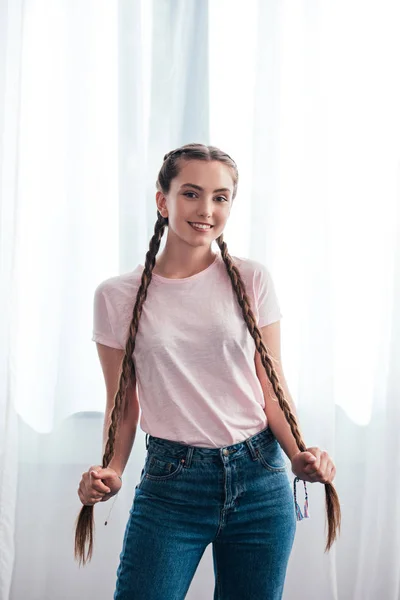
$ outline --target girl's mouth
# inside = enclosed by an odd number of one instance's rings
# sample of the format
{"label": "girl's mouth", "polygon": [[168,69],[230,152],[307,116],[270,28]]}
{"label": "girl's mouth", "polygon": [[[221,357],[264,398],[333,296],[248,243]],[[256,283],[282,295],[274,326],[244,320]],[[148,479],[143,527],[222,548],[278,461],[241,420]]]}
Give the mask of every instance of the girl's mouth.
{"label": "girl's mouth", "polygon": [[195,223],[188,222],[189,224],[195,231],[203,233],[208,232],[212,227],[211,225],[207,226],[200,226],[193,224]]}

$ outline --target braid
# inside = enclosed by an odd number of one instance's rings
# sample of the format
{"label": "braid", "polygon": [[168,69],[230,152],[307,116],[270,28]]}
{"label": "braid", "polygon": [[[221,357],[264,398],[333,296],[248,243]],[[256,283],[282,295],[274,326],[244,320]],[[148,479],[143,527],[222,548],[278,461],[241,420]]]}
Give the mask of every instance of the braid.
{"label": "braid", "polygon": [[[130,382],[136,377],[133,355],[138,327],[143,305],[146,299],[148,287],[152,278],[152,273],[163,234],[168,221],[158,211],[158,218],[155,225],[154,233],[149,245],[149,250],[146,255],[145,266],[142,274],[140,286],[138,290],[126,344],[125,353],[121,366],[118,389],[114,399],[114,406],[111,413],[111,422],[108,432],[108,437],[102,461],[102,467],[106,468],[110,463],[114,455],[114,448],[118,425],[126,409],[126,391]],[[93,549],[93,534],[94,526],[93,505],[83,505],[76,522],[75,543],[75,558],[84,565],[91,560]],[[86,554],[86,544],[88,545]]]}
{"label": "braid", "polygon": [[[242,310],[243,316],[249,331],[255,342],[256,349],[260,354],[262,363],[265,369],[281,408],[290,427],[300,452],[308,450],[301,436],[296,418],[292,412],[289,404],[285,398],[283,391],[280,385],[278,376],[273,366],[272,361],[268,354],[260,332],[256,324],[255,318],[250,306],[249,298],[246,293],[245,286],[241,278],[238,268],[234,265],[231,257],[228,252],[226,243],[223,240],[222,233],[216,240],[220,248],[222,257],[224,262],[239,304]],[[331,483],[326,483],[325,486],[327,521],[328,521],[328,533],[325,553],[329,550],[335,540],[337,533],[340,529],[341,516],[339,499],[336,491],[334,487]]]}

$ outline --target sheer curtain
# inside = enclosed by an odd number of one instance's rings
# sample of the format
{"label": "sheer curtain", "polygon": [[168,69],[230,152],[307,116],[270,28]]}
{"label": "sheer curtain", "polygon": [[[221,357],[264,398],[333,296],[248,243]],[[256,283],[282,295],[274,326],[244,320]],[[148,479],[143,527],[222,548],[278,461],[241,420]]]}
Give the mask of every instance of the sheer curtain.
{"label": "sheer curtain", "polygon": [[[400,302],[400,131],[399,8],[395,2],[366,3],[250,2],[89,1],[85,3],[1,1],[0,37],[1,333],[0,598],[9,599],[111,597],[125,525],[145,453],[144,433],[139,430],[118,499],[96,506],[95,558],[81,571],[73,560],[74,521],[81,507],[76,492],[82,471],[101,461],[101,436],[105,394],[103,379],[91,333],[93,291],[100,280],[132,269],[144,258],[156,219],[155,180],[164,152],[186,142],[199,141],[220,146],[237,160],[240,174],[239,192],[224,236],[231,254],[255,258],[270,265],[282,307],[282,359],[307,446],[326,448],[338,467],[335,483],[342,505],[342,536],[328,555],[323,554],[325,536],[324,489],[320,484],[309,485],[310,519],[300,522],[290,560],[284,598],[352,600],[400,598],[399,409],[400,322],[394,307]],[[213,596],[211,546],[203,557],[187,597],[193,600]],[[112,506],[108,527],[102,525]]]}

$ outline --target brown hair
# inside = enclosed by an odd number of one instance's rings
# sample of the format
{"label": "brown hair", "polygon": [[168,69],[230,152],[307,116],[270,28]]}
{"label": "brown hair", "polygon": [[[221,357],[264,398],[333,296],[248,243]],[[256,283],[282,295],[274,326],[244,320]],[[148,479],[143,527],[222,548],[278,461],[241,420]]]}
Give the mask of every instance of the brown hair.
{"label": "brown hair", "polygon": [[[164,218],[157,209],[157,219],[149,246],[134,307],[121,368],[118,391],[115,396],[108,436],[102,463],[103,469],[108,466],[113,457],[118,424],[125,411],[126,391],[131,378],[136,373],[133,358],[136,335],[143,306],[152,277],[152,272],[165,228],[168,224],[168,218]],[[301,436],[295,415],[291,411],[290,406],[285,397],[271,359],[264,344],[253,313],[250,307],[249,299],[238,269],[234,264],[221,234],[216,240],[219,246],[230,279],[249,331],[254,339],[256,348],[260,354],[262,363],[300,451],[304,452],[307,448]],[[234,183],[232,201],[236,196],[238,180],[238,172],[236,164],[228,155],[215,147],[195,143],[185,145],[166,154],[156,184],[157,189],[167,195],[171,182],[179,173],[181,160],[219,161],[227,166],[231,171]],[[84,564],[92,558],[93,544],[93,506],[84,505],[78,515],[75,536],[75,558]],[[329,550],[336,538],[340,529],[341,517],[339,498],[332,483],[325,483],[325,489],[328,532],[325,553]],[[88,542],[87,555],[85,546]]]}

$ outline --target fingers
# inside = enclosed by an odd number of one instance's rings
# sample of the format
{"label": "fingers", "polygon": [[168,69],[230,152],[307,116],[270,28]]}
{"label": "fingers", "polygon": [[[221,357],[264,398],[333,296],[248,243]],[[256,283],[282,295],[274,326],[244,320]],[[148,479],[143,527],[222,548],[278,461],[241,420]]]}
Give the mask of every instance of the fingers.
{"label": "fingers", "polygon": [[[321,453],[319,469],[319,472],[322,477],[326,477],[328,468],[328,463],[330,462],[330,458],[327,452],[326,451],[322,451]],[[330,470],[330,464],[329,466],[329,472]]]}
{"label": "fingers", "polygon": [[[100,501],[111,491],[110,488],[103,483],[100,478],[103,469],[97,465],[82,474],[82,478],[78,490],[78,495],[82,503],[82,504],[90,506]],[[97,473],[94,469],[98,470]]]}
{"label": "fingers", "polygon": [[313,476],[317,474],[321,464],[321,458],[323,454],[319,448],[312,448],[308,448],[307,451],[310,454],[316,459],[313,461],[311,455],[306,461],[306,465],[304,468],[304,472],[309,475]]}
{"label": "fingers", "polygon": [[334,479],[336,474],[336,468],[334,464],[332,463],[331,471],[330,472],[329,476],[329,480],[330,484]]}
{"label": "fingers", "polygon": [[335,476],[336,472],[336,468],[332,460],[326,452],[327,458],[326,462],[325,469],[322,473],[322,475],[321,482],[325,484],[326,483],[331,483],[333,480]]}
{"label": "fingers", "polygon": [[[302,480],[312,483],[317,482],[325,484],[332,482],[336,474],[336,467],[326,451],[322,451],[317,447],[312,447],[301,453],[299,457],[296,455],[293,462],[296,463],[293,472]],[[311,459],[315,456],[315,460]]]}
{"label": "fingers", "polygon": [[98,466],[96,467],[90,467],[88,471],[82,474],[82,478],[85,483],[86,487],[95,490],[96,492],[100,492],[104,494],[110,492],[110,488],[104,484],[101,480],[102,474],[105,470]]}
{"label": "fingers", "polygon": [[90,506],[95,504],[96,503],[101,501],[103,499],[101,498],[97,498],[91,497],[87,498],[82,492],[79,487],[78,489],[78,494],[79,498],[83,505]]}
{"label": "fingers", "polygon": [[83,504],[88,505],[90,505],[100,501],[104,498],[105,494],[101,493],[96,493],[89,489],[89,490],[82,491],[82,489],[78,487],[78,493],[79,497]]}
{"label": "fingers", "polygon": [[90,485],[91,487],[94,491],[102,493],[103,495],[110,492],[110,488],[103,483],[99,477],[98,479],[98,474],[93,472],[94,471],[90,471]]}
{"label": "fingers", "polygon": [[310,476],[314,476],[318,473],[318,469],[313,462],[311,464],[305,467],[304,470],[305,473]]}
{"label": "fingers", "polygon": [[105,468],[97,467],[95,467],[88,470],[90,471],[94,470],[93,476],[96,478],[100,479],[104,479],[108,477],[118,477],[118,476],[115,470],[109,467]]}
{"label": "fingers", "polygon": [[97,500],[103,498],[105,494],[106,493],[100,492],[98,492],[92,489],[88,489],[90,490],[87,490],[87,497]]}
{"label": "fingers", "polygon": [[309,477],[311,482],[319,482],[324,484],[332,482],[334,477],[336,473],[336,468],[332,461],[327,452],[323,451],[322,450],[320,463],[318,468],[311,472],[308,472]]}

